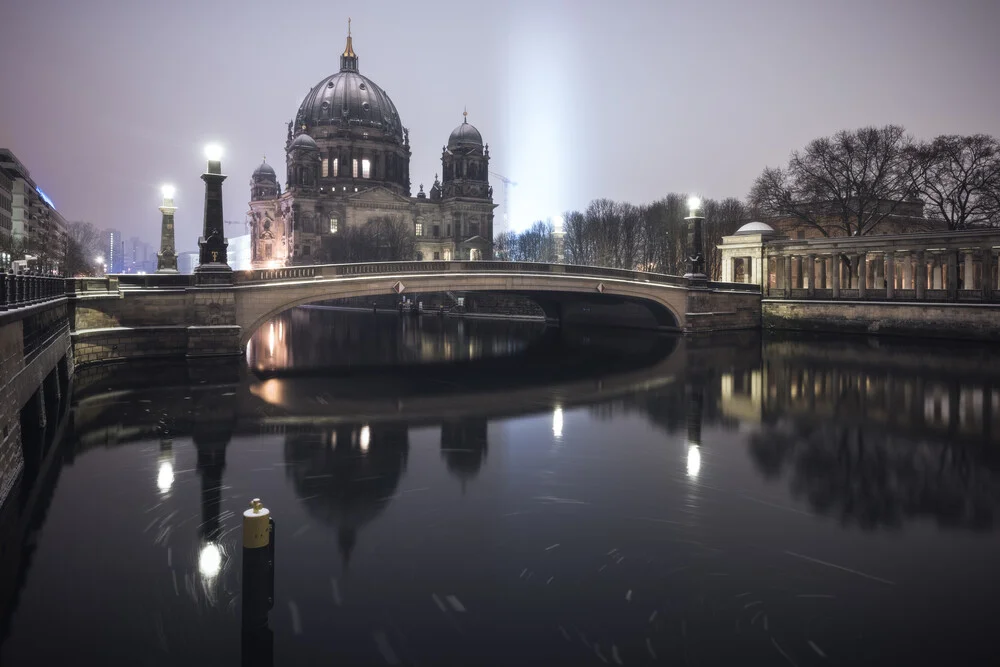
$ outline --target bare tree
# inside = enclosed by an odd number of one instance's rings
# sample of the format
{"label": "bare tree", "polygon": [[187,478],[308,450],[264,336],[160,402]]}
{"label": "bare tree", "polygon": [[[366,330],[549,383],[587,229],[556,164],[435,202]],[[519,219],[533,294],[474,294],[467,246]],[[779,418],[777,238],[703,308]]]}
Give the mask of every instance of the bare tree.
{"label": "bare tree", "polygon": [[751,221],[751,209],[737,198],[727,198],[720,201],[709,199],[704,202],[703,209],[705,217],[704,226],[704,240],[706,263],[706,271],[712,280],[719,280],[721,276],[721,255],[716,246],[721,243],[723,237],[733,234],[740,226]]}
{"label": "bare tree", "polygon": [[518,239],[518,233],[508,230],[497,234],[494,240],[494,254],[496,259],[503,261],[511,261],[516,251],[516,246]]}
{"label": "bare tree", "polygon": [[87,275],[94,275],[96,268],[94,257],[102,253],[101,242],[101,233],[92,223],[83,221],[68,222],[67,231],[67,245],[64,263],[64,271],[66,276]]}
{"label": "bare tree", "polygon": [[794,151],[786,168],[766,168],[756,181],[750,194],[751,203],[767,213],[790,216],[805,227],[816,229],[825,236],[838,235],[857,236],[871,234],[904,203],[916,194],[914,174],[915,160],[911,141],[901,126],[889,125],[881,128],[869,127],[853,131],[842,131],[831,137],[820,138],[810,142],[802,152]]}
{"label": "bare tree", "polygon": [[365,226],[369,239],[369,248],[372,261],[405,261],[414,259],[416,249],[413,231],[400,215],[384,215],[371,218]]}
{"label": "bare tree", "polygon": [[514,254],[518,261],[537,262],[554,262],[556,258],[555,240],[553,236],[554,229],[551,223],[540,221],[536,221],[529,229],[519,235]]}
{"label": "bare tree", "polygon": [[928,143],[924,142],[913,148],[916,159],[915,187],[929,205],[928,215],[946,222],[950,230],[981,226],[1000,226],[1000,144],[993,136],[978,134],[969,136],[943,135]]}

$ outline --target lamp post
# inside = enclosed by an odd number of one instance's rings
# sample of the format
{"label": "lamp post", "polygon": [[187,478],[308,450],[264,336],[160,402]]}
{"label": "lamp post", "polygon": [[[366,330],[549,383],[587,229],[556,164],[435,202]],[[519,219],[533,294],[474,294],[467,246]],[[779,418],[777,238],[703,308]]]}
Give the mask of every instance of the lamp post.
{"label": "lamp post", "polygon": [[690,287],[707,287],[707,278],[705,271],[703,228],[704,217],[702,211],[702,203],[700,198],[693,196],[687,200],[689,214],[685,219],[688,224],[686,272],[683,276],[688,279]]}
{"label": "lamp post", "polygon": [[177,259],[175,251],[174,220],[174,213],[176,209],[173,200],[175,189],[172,185],[164,185],[161,189],[163,200],[159,209],[162,215],[161,220],[161,244],[160,251],[157,255],[157,273],[177,273]]}
{"label": "lamp post", "polygon": [[102,275],[106,275],[106,267],[105,260],[103,256],[98,256],[95,258],[95,262],[101,269]]}
{"label": "lamp post", "polygon": [[203,233],[199,240],[199,264],[195,269],[196,274],[204,274],[200,282],[215,283],[225,283],[231,280],[232,270],[227,261],[227,249],[228,243],[225,238],[223,215],[222,184],[226,177],[222,174],[221,165],[222,148],[216,144],[211,144],[205,148],[205,155],[208,161],[207,170],[201,177],[205,182],[205,202],[203,226]]}

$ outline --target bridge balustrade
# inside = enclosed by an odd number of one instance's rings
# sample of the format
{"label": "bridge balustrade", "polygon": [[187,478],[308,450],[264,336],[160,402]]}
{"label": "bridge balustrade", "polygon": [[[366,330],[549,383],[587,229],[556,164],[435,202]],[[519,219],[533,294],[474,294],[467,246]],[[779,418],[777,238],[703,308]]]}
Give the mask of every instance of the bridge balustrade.
{"label": "bridge balustrade", "polygon": [[765,247],[767,269],[763,287],[766,297],[774,299],[797,299],[940,302],[1000,302],[1000,276],[998,272],[998,252],[1000,248],[1000,232],[988,230],[967,231],[885,236],[847,237],[770,241]]}
{"label": "bridge balustrade", "polygon": [[0,311],[5,311],[66,297],[66,279],[61,277],[35,274],[31,273],[0,272]]}

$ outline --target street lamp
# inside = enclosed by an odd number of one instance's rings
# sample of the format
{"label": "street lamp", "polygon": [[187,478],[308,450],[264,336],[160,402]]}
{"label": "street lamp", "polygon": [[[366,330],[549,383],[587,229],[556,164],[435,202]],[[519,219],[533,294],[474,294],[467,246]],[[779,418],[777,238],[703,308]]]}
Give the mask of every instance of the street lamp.
{"label": "street lamp", "polygon": [[196,274],[217,274],[213,276],[205,275],[201,280],[205,282],[225,282],[230,280],[231,269],[228,264],[227,251],[228,243],[225,238],[223,215],[222,184],[226,177],[222,172],[221,166],[222,148],[219,144],[213,143],[205,147],[205,156],[208,161],[207,170],[201,177],[205,183],[205,200],[203,230],[199,242],[199,264],[196,268]]}
{"label": "street lamp", "polygon": [[704,217],[702,211],[702,200],[696,196],[690,196],[687,201],[689,214],[685,219],[688,223],[686,274],[683,276],[688,279],[690,287],[707,287],[707,277],[705,273],[705,267],[703,235],[703,227]]}
{"label": "street lamp", "polygon": [[174,220],[174,214],[176,210],[173,199],[175,192],[174,185],[165,184],[160,188],[163,199],[159,209],[161,213],[161,242],[160,251],[157,255],[157,273],[177,273],[177,261],[175,249]]}

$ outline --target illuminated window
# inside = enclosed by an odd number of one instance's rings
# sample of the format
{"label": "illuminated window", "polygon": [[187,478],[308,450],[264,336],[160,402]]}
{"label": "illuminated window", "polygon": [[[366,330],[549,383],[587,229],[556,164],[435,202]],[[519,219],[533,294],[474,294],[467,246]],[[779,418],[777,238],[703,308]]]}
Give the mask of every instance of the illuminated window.
{"label": "illuminated window", "polygon": [[358,178],[358,161],[357,159],[353,159],[352,164],[353,162],[352,169],[352,177],[354,178]]}
{"label": "illuminated window", "polygon": [[329,216],[329,231],[334,234],[338,232],[339,223],[338,218],[334,215]]}
{"label": "illuminated window", "polygon": [[419,237],[420,236],[422,236],[423,232],[423,224],[419,222],[418,221],[415,225],[415,235]]}
{"label": "illuminated window", "polygon": [[445,250],[443,259],[446,261],[450,261],[451,259],[451,251],[449,250]]}
{"label": "illuminated window", "polygon": [[329,176],[329,162],[326,158],[321,161],[321,176],[325,178]]}
{"label": "illuminated window", "polygon": [[339,162],[338,158],[334,158],[332,161],[332,175],[335,177],[339,176],[339,166],[338,162]]}
{"label": "illuminated window", "polygon": [[370,177],[370,160],[366,159],[362,159],[362,178],[369,179]]}

